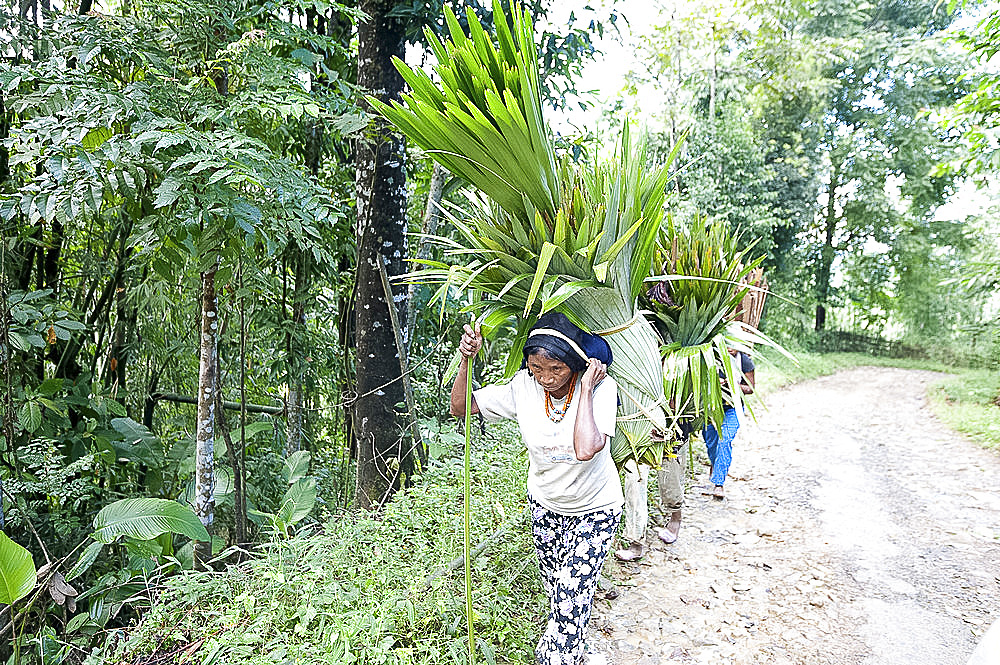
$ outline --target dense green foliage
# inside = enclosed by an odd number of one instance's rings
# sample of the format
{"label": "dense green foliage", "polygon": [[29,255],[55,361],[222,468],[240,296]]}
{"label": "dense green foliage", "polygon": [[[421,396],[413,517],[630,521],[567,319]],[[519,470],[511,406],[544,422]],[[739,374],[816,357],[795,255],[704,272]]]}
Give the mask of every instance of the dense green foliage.
{"label": "dense green foliage", "polygon": [[[772,300],[764,329],[790,341],[808,338],[810,329],[831,328],[905,340],[923,346],[942,344],[976,345],[975,353],[990,356],[993,340],[983,340],[983,325],[995,336],[996,304],[980,292],[970,298],[961,281],[974,273],[994,276],[997,256],[996,229],[991,222],[971,217],[976,211],[943,207],[961,187],[966,198],[969,186],[959,165],[988,152],[983,139],[989,131],[991,74],[978,81],[967,52],[954,48],[952,24],[959,14],[932,0],[906,3],[756,3],[719,7],[685,3],[669,4],[671,21],[648,31],[651,74],[635,76],[636,89],[662,91],[662,102],[652,109],[643,94],[642,110],[659,121],[666,145],[685,132],[687,165],[678,173],[677,217],[682,221],[706,214],[745,230],[765,253],[769,280],[778,293],[795,293],[795,305]],[[995,51],[993,15],[964,37],[975,54],[985,59]],[[957,129],[967,130],[967,142],[960,141]],[[978,92],[963,98],[978,82]]]}
{"label": "dense green foliage", "polygon": [[[0,573],[8,592],[0,605],[0,659],[12,656],[7,636],[22,632],[18,665],[68,665],[109,656],[125,660],[191,649],[204,662],[246,662],[246,658],[336,662],[348,649],[362,663],[456,662],[464,657],[463,590],[454,571],[435,572],[458,554],[461,539],[460,438],[445,411],[458,308],[472,304],[462,289],[449,290],[445,308],[427,307],[432,289],[413,287],[408,356],[416,406],[391,425],[419,431],[413,486],[376,515],[353,512],[357,447],[351,413],[365,359],[354,356],[357,140],[371,135],[358,80],[356,2],[248,0],[134,0],[60,8],[58,2],[27,0],[0,7],[0,504]],[[999,446],[996,367],[1000,364],[1000,236],[993,209],[975,216],[947,210],[968,175],[989,190],[996,177],[998,80],[988,62],[1000,48],[1000,14],[990,12],[955,43],[944,40],[957,16],[935,0],[861,3],[835,1],[744,4],[716,12],[692,3],[649,39],[651,72],[662,95],[644,95],[644,108],[663,122],[649,139],[651,162],[662,162],[680,141],[663,212],[679,228],[712,220],[743,232],[736,252],[755,242],[775,295],[769,298],[762,328],[801,352],[802,363],[762,365],[763,387],[869,361],[957,371],[934,395],[940,417],[989,447]],[[478,645],[487,662],[524,662],[536,637],[545,605],[521,515],[525,459],[509,430],[491,428],[474,450],[473,543],[508,525],[474,561]],[[541,67],[534,89],[545,112],[579,103],[579,66],[617,15],[580,8],[568,26],[550,22],[535,34]],[[195,513],[202,298],[208,273],[216,293],[217,402],[212,453],[214,522],[206,527]],[[444,27],[441,2],[396,2],[390,11],[417,48],[429,48]],[[432,168],[417,150],[406,159],[410,231],[423,232]],[[414,236],[408,256],[424,255],[444,270],[466,262],[441,250],[463,238],[463,227],[444,221],[434,247]],[[483,380],[499,378],[519,321],[507,319],[479,369]],[[874,351],[913,356],[907,360],[812,352],[840,345],[845,330]],[[594,144],[592,136],[562,136],[551,147],[567,169]],[[444,197],[458,219],[470,212],[459,177],[447,176]],[[209,529],[216,570],[194,572],[194,544]],[[570,294],[540,280],[533,305]],[[494,14],[476,0],[464,2],[490,31]],[[41,576],[25,595],[30,573],[22,547]],[[528,6],[537,17],[556,6],[541,0]],[[537,271],[523,269],[523,281],[527,297]],[[601,238],[602,255],[621,238]],[[958,371],[930,359],[979,369]],[[815,333],[822,307],[824,334]]]}
{"label": "dense green foliage", "polygon": [[[354,485],[353,399],[359,364],[353,353],[355,141],[369,124],[355,82],[358,9],[335,2],[278,5],[261,0],[150,0],[90,11],[90,1],[64,11],[45,2],[20,2],[23,13],[0,9],[0,31],[7,37],[0,67],[0,381],[0,490],[0,522],[17,543],[30,548],[35,562],[52,561],[30,596],[14,607],[30,659],[71,663],[108,631],[138,619],[162,577],[194,564],[194,538],[206,538],[190,521],[192,507],[211,532],[212,549],[284,538],[352,505]],[[411,350],[423,381],[416,382],[417,428],[425,433],[422,458],[442,453],[441,366],[419,358],[443,356],[436,317],[416,307]],[[546,101],[565,106],[576,87],[570,75],[593,50],[589,31],[568,26],[563,34],[548,31],[543,46]],[[208,283],[219,307],[211,327],[217,354],[214,404],[202,399],[198,331]],[[196,462],[204,427],[195,418],[195,403],[216,411],[208,430],[215,450]],[[208,464],[213,513],[198,513],[196,470]],[[412,194],[425,197],[428,168],[410,161]],[[434,24],[424,8],[400,6],[394,20]],[[52,597],[66,577],[74,593]]]}
{"label": "dense green foliage", "polygon": [[[380,517],[361,515],[329,522],[324,528],[263,547],[260,556],[217,573],[193,573],[167,580],[162,598],[139,629],[109,643],[103,658],[163,655],[187,651],[200,662],[253,664],[280,661],[319,663],[456,663],[465,660],[464,595],[460,565],[448,566],[461,552],[463,533],[460,490],[462,471],[460,451],[454,446],[448,456],[432,463],[411,489],[399,494]],[[525,663],[531,655],[546,601],[537,572],[525,514],[524,487],[527,460],[514,428],[491,426],[486,437],[476,437],[473,455],[472,543],[488,545],[472,560],[478,652],[485,663]]]}

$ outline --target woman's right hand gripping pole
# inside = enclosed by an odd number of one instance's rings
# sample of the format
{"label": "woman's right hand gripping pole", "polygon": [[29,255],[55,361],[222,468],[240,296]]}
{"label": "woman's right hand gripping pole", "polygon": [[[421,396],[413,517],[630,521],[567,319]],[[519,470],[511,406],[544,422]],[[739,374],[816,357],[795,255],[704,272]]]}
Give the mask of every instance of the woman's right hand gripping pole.
{"label": "woman's right hand gripping pole", "polygon": [[[450,399],[450,411],[452,415],[460,418],[465,416],[466,410],[466,385],[469,378],[469,371],[470,359],[475,357],[483,346],[483,339],[480,329],[480,325],[478,321],[473,324],[465,324],[459,346],[459,350],[462,356],[457,374],[451,390]],[[471,413],[476,415],[479,411],[473,396],[471,407]]]}

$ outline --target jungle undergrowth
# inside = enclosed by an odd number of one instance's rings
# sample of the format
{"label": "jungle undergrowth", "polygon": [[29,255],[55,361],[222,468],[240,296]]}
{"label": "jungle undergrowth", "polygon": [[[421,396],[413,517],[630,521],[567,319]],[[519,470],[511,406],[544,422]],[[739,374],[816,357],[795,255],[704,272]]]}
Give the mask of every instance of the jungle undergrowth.
{"label": "jungle undergrowth", "polygon": [[[321,530],[262,546],[258,556],[219,572],[189,572],[166,580],[159,600],[136,628],[115,632],[88,663],[152,662],[151,656],[192,649],[195,662],[218,665],[271,663],[460,664],[468,657],[462,565],[448,567],[461,554],[463,537],[462,450],[456,449],[434,461],[410,489],[400,492],[380,516],[353,512],[331,517]],[[535,562],[525,511],[526,454],[514,427],[491,425],[485,437],[477,437],[472,456],[472,544],[490,543],[472,562],[478,658],[485,663],[529,663],[547,605]]]}

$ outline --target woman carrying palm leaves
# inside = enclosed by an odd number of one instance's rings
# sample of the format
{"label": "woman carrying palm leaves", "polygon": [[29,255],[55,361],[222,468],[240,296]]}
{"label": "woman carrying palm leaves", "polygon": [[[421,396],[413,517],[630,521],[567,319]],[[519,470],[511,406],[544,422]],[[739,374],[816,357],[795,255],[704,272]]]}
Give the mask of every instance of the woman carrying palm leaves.
{"label": "woman carrying palm leaves", "polygon": [[475,357],[482,345],[481,332],[466,323],[459,349],[463,357],[451,393],[451,413],[456,416],[480,413],[489,423],[504,419],[516,419],[529,455],[528,498],[534,540],[542,581],[548,595],[550,609],[546,627],[534,654],[539,665],[578,665],[583,661],[586,633],[599,576],[617,528],[623,504],[622,489],[608,443],[615,432],[618,393],[615,381],[606,374],[612,359],[610,348],[599,336],[587,334],[558,312],[543,315],[529,332],[523,350],[524,365],[509,382],[486,386],[474,392],[471,404],[466,403],[469,358]]}

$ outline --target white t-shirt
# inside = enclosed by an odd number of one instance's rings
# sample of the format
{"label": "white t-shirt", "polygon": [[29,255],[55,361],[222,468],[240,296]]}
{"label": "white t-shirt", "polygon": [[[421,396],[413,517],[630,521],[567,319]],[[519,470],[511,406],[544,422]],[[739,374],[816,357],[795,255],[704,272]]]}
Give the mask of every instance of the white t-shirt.
{"label": "white t-shirt", "polygon": [[[556,513],[567,515],[580,515],[597,510],[622,509],[624,498],[618,472],[611,455],[610,442],[589,461],[578,460],[575,454],[573,435],[579,402],[577,391],[565,416],[558,424],[546,416],[544,388],[523,368],[506,384],[488,385],[474,392],[476,402],[485,419],[490,422],[506,419],[516,419],[529,454],[528,493],[542,506]],[[617,408],[617,386],[613,378],[607,377],[594,390],[593,403],[594,419],[598,430],[610,438],[615,432]],[[553,400],[553,405],[562,409],[564,400]]]}

